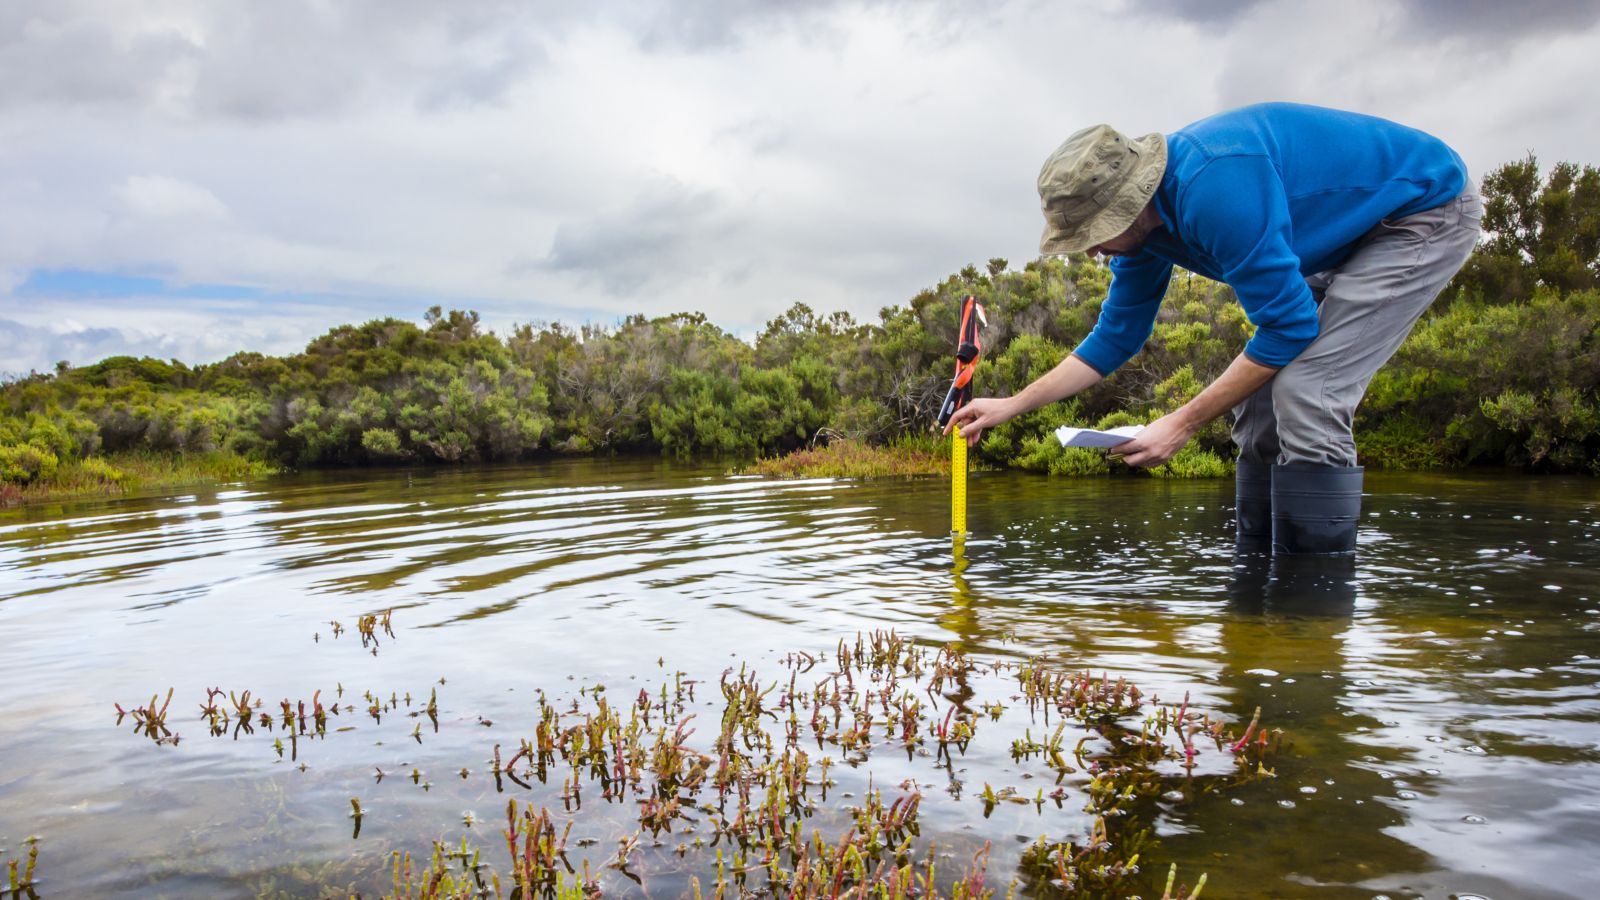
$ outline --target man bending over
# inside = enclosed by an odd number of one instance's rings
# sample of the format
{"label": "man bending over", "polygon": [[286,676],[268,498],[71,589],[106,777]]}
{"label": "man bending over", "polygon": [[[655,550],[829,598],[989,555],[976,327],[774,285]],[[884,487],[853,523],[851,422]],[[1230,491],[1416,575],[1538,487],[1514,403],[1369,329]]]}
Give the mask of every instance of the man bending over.
{"label": "man bending over", "polygon": [[1351,421],[1369,381],[1472,252],[1479,233],[1482,206],[1462,160],[1449,146],[1428,134],[1380,118],[1304,105],[1275,103],[1252,106],[1206,118],[1174,132],[1129,139],[1105,124],[1077,131],[1046,160],[1037,182],[1046,223],[1040,251],[1047,256],[1081,252],[1110,257],[1112,281],[1095,328],[1069,357],[1013,397],[973,400],[951,419],[974,445],[986,428],[1088,389],[1129,360],[1149,338],[1175,264],[1232,287],[1256,332],[1225,372],[1182,408],[1151,423],[1116,451],[1132,466],[1154,467],[1171,458],[1206,423],[1232,409],[1238,456],[1238,531],[1241,539],[1271,539],[1274,553],[1352,553],[1362,491]]}

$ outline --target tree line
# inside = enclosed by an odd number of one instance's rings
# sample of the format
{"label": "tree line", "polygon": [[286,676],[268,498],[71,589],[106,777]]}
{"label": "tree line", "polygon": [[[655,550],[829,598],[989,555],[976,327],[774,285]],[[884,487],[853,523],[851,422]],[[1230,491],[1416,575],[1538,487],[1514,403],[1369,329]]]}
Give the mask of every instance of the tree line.
{"label": "tree line", "polygon": [[[974,293],[988,311],[984,356],[975,376],[980,395],[1010,395],[1053,366],[1092,329],[1111,277],[1103,263],[1079,257],[1030,261],[1018,271],[1001,258],[965,268],[868,322],[795,304],[747,342],[696,313],[629,317],[613,325],[527,324],[501,336],[484,330],[475,312],[431,308],[421,324],[390,318],[333,328],[296,354],[280,357],[244,352],[205,366],[125,356],[13,378],[0,387],[0,483],[24,484],[50,478],[59,466],[127,453],[230,454],[297,467],[523,459],[553,453],[661,452],[683,456],[751,457],[833,440],[934,443],[930,429],[950,376],[959,298]],[[1533,156],[1498,168],[1483,180],[1486,239],[1373,384],[1357,418],[1358,449],[1368,466],[1429,467],[1487,464],[1600,474],[1600,169],[1563,162],[1542,175]],[[1104,454],[1060,448],[1050,435],[1059,424],[1102,427],[1148,420],[1184,404],[1229,364],[1252,331],[1228,287],[1181,271],[1175,275],[1150,342],[1133,361],[1093,390],[990,430],[976,452],[988,464],[1071,475],[1106,471]],[[1219,419],[1157,475],[1214,475],[1231,471],[1227,424]]]}

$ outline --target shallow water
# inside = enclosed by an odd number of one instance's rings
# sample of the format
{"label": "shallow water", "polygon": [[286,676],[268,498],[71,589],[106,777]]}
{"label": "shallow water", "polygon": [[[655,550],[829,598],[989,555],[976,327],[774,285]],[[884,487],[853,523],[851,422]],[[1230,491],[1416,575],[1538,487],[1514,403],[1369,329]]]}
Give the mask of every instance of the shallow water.
{"label": "shallow water", "polygon": [[[1591,479],[1369,474],[1359,557],[1351,570],[1280,566],[1233,551],[1230,483],[1041,478],[1006,472],[974,476],[965,547],[952,554],[945,482],[764,481],[656,461],[557,461],[539,466],[295,476],[187,494],[32,507],[0,515],[0,848],[40,835],[40,896],[316,894],[316,885],[373,887],[371,867],[392,847],[425,852],[432,837],[471,835],[495,860],[504,801],[482,771],[493,744],[516,745],[534,694],[602,683],[624,691],[678,669],[714,679],[728,664],[763,667],[790,650],[830,650],[840,638],[879,627],[1000,657],[1041,657],[1071,668],[1104,669],[1242,723],[1256,706],[1291,738],[1272,780],[1154,810],[1158,864],[1208,874],[1207,896],[1590,897],[1600,823],[1600,486]],[[338,721],[354,728],[279,758],[267,738],[211,738],[193,713],[207,686],[302,699],[338,683],[351,696],[439,692],[439,730],[415,742],[412,717]],[[1068,810],[1022,806],[986,820],[967,798],[924,808],[925,827],[996,842],[991,884],[1005,885],[1020,840],[1081,825]],[[117,723],[114,702],[129,708],[172,686],[178,746],[158,746]],[[393,608],[394,633],[372,651],[354,634],[357,616]],[[1004,754],[965,760],[969,784],[1018,777]],[[348,799],[357,794],[371,811],[353,839]]]}

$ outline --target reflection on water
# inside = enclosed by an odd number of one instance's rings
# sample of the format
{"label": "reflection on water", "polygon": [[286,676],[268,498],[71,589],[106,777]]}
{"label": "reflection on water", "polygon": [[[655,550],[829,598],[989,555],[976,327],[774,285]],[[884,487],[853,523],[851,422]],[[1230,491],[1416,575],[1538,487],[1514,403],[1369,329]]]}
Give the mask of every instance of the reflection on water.
{"label": "reflection on water", "polygon": [[[186,495],[31,508],[0,513],[0,847],[40,833],[44,885],[63,895],[303,893],[348,877],[350,857],[378,846],[425,847],[471,809],[491,820],[504,801],[456,767],[479,765],[494,742],[515,743],[502,723],[525,721],[536,688],[649,679],[676,668],[714,678],[727,664],[822,648],[859,630],[890,626],[916,639],[1127,674],[1148,688],[1246,721],[1256,707],[1292,737],[1274,780],[1159,810],[1160,858],[1209,875],[1207,895],[1586,897],[1600,819],[1600,550],[1600,490],[1592,480],[1371,475],[1358,560],[1290,565],[1231,543],[1231,484],[975,476],[966,541],[951,547],[944,483],[771,482],[653,461],[563,461],[540,466],[295,477]],[[340,721],[351,728],[283,760],[259,742],[208,738],[191,705],[209,687],[304,699],[337,683],[349,697],[440,693],[438,733],[412,740],[413,719]],[[160,747],[115,728],[113,702],[138,703],[176,686],[180,744]],[[357,616],[393,608],[396,634],[373,653],[353,632]],[[1004,760],[971,760],[968,781],[1006,778]],[[369,810],[357,845],[344,814],[357,791]],[[1006,826],[1031,837],[1052,825],[1034,820]]]}

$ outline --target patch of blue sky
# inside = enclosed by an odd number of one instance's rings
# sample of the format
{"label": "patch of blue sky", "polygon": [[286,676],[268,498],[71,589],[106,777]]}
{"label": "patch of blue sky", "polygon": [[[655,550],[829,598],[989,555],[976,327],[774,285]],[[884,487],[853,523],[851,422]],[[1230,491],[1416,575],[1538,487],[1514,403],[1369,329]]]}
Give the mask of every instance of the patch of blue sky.
{"label": "patch of blue sky", "polygon": [[617,325],[625,318],[623,313],[561,303],[468,296],[444,296],[356,284],[342,285],[328,292],[307,293],[241,285],[179,282],[156,274],[134,274],[73,268],[33,270],[8,296],[16,300],[52,301],[75,305],[107,300],[149,304],[173,300],[199,301],[200,307],[250,316],[252,310],[264,317],[296,308],[326,310],[328,327],[390,316],[419,322],[428,307],[478,310],[488,328],[507,329],[515,323],[539,323],[553,321]]}
{"label": "patch of blue sky", "polygon": [[79,298],[156,297],[238,300],[259,299],[266,293],[259,288],[237,285],[215,284],[173,284],[160,278],[76,269],[58,270],[33,270],[12,293],[16,298],[51,298],[68,297]]}

